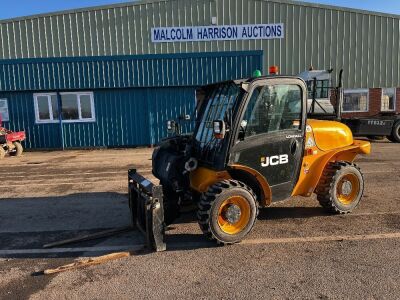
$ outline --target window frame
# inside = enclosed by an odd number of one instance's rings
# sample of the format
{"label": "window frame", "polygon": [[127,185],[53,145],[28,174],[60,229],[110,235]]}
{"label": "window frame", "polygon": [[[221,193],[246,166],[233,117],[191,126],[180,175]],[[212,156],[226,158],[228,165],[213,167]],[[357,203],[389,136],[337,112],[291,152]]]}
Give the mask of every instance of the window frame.
{"label": "window frame", "polygon": [[8,98],[0,98],[0,101],[4,101],[5,102],[5,106],[7,110],[7,113],[8,119],[4,119],[1,117],[2,118],[2,122],[9,122],[10,120],[10,115],[8,102]]}
{"label": "window frame", "polygon": [[[316,80],[317,86],[315,89],[318,96],[318,89],[321,96],[322,96],[323,92],[326,91],[327,97],[320,97],[316,97],[316,99],[330,99],[331,97],[331,86],[330,88],[331,83],[329,79],[325,79],[319,80],[318,79]],[[311,80],[306,82],[307,90],[307,95],[308,99],[312,99],[313,97],[312,93],[314,88],[313,89],[314,80]],[[321,82],[321,86],[318,87],[318,83]],[[324,84],[325,83],[328,85],[324,86]]]}
{"label": "window frame", "polygon": [[[76,91],[67,91],[58,93],[54,92],[42,93],[37,93],[33,94],[34,100],[35,120],[35,124],[52,124],[59,123],[61,118],[61,123],[90,123],[96,121],[95,109],[94,100],[94,93],[90,91],[74,92]],[[56,96],[60,95],[60,97],[68,94],[77,95],[78,109],[79,119],[73,120],[62,120],[62,107],[58,109],[60,117],[55,120],[53,114],[53,109],[51,100],[51,96]],[[48,106],[49,110],[50,118],[49,120],[40,120],[39,116],[38,97],[46,95],[48,102]],[[80,97],[83,95],[89,96],[92,116],[92,118],[82,118],[81,103]]]}
{"label": "window frame", "polygon": [[[369,89],[347,89],[343,91],[343,95],[342,110],[343,113],[356,113],[369,112],[369,104],[370,93]],[[346,94],[353,94],[367,93],[366,106],[366,110],[344,110],[344,99]]]}
{"label": "window frame", "polygon": [[[301,118],[299,121],[299,128],[292,128],[275,131],[264,132],[254,135],[248,136],[244,136],[243,141],[250,141],[258,139],[264,136],[278,136],[282,134],[282,132],[289,132],[302,133],[306,125],[306,105],[305,101],[307,101],[308,96],[307,89],[307,85],[305,85],[306,94],[301,93],[301,100],[300,98],[301,109],[300,114]],[[302,92],[302,86],[298,82],[294,82],[293,80],[284,78],[286,79],[282,80],[281,78],[281,82],[275,82],[275,79],[269,79],[261,80],[257,82],[249,89],[248,94],[244,102],[247,103],[243,107],[239,117],[240,123],[244,117],[252,96],[257,87],[262,87],[270,85],[271,86],[286,85],[290,85],[297,86]],[[237,134],[235,141],[239,142],[238,136],[239,134],[239,130]]]}
{"label": "window frame", "polygon": [[[396,106],[397,98],[396,96],[397,92],[397,88],[393,87],[391,88],[382,88],[381,91],[381,104],[380,111],[383,112],[396,112]],[[393,96],[393,109],[386,109],[384,110],[382,106],[383,102],[384,91],[386,90],[392,90],[394,91]]]}
{"label": "window frame", "polygon": [[[85,91],[81,91],[83,92],[62,92],[61,91],[60,96],[65,95],[77,95],[77,99],[79,119],[73,120],[62,120],[63,123],[87,123],[94,122],[96,121],[95,112],[94,101],[94,97],[93,92]],[[80,95],[81,96],[85,95],[90,97],[90,102],[91,108],[92,118],[82,118],[81,103]],[[59,113],[60,113],[62,119],[62,107]]]}
{"label": "window frame", "polygon": [[[49,92],[51,93],[37,93],[33,94],[34,98],[35,119],[35,124],[50,124],[59,123],[59,119],[54,119],[53,113],[53,109],[51,100],[51,96],[55,96],[58,94],[53,92],[54,93]],[[46,96],[48,101],[48,104],[50,119],[46,120],[40,120],[39,116],[38,97],[44,97],[42,96]]]}

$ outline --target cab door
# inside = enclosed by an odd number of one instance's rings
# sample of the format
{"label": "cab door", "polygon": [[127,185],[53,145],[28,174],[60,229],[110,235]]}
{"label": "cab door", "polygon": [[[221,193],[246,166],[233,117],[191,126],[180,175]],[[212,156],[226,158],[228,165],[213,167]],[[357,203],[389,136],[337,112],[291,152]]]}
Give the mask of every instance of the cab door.
{"label": "cab door", "polygon": [[306,88],[304,82],[297,79],[277,78],[275,79],[256,80],[250,87],[240,118],[240,127],[237,131],[235,143],[231,150],[230,163],[243,165],[253,168],[265,177],[271,188],[273,201],[278,201],[289,197],[297,181],[302,161],[304,145],[306,110]]}

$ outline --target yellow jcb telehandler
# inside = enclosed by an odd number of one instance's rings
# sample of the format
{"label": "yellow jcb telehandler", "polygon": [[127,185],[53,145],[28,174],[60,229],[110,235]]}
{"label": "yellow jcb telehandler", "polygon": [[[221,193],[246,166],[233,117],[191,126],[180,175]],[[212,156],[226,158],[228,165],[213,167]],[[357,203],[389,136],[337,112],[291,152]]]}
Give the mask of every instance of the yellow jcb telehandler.
{"label": "yellow jcb telehandler", "polygon": [[[197,217],[200,228],[207,237],[223,244],[232,244],[241,241],[253,228],[260,208],[268,207],[271,203],[295,196],[309,197],[315,193],[320,204],[332,213],[349,213],[358,205],[363,195],[364,185],[363,175],[353,162],[357,154],[370,154],[370,142],[355,140],[349,128],[340,122],[307,118],[307,86],[301,78],[290,76],[270,75],[223,82],[208,85],[198,90],[194,133],[185,135],[180,134],[164,139],[153,154],[152,163],[153,174],[161,181],[157,186],[133,170],[129,170],[129,201],[133,221],[146,235],[148,244],[158,251],[165,250],[164,234],[165,226],[173,222],[178,215],[182,202],[193,201],[197,203]],[[176,129],[176,122],[169,122],[169,129]]]}

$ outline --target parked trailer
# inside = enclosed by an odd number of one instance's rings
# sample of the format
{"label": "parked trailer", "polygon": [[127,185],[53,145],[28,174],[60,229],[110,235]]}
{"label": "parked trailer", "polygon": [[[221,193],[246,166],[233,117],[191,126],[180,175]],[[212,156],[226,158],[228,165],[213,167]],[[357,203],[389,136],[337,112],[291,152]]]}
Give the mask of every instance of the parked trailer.
{"label": "parked trailer", "polygon": [[[364,112],[367,116],[348,116],[349,114],[342,111],[343,96],[342,81],[342,74],[343,70],[340,71],[338,80],[339,84],[338,87],[332,87],[332,75],[333,69],[327,70],[311,70],[300,73],[299,76],[306,81],[308,88],[308,116],[320,119],[335,119],[347,125],[352,131],[354,136],[363,136],[371,138],[382,137],[387,137],[391,142],[400,143],[400,113],[395,111],[391,112],[381,112],[377,113],[373,112],[368,116],[368,112]],[[381,101],[381,99],[373,99],[370,101]],[[372,103],[380,107],[381,103]]]}
{"label": "parked trailer", "polygon": [[346,124],[352,131],[355,136],[359,136],[376,137],[385,136],[391,141],[396,143],[400,143],[400,115],[390,117],[388,116],[381,116],[374,118],[358,118],[342,119],[342,122]]}

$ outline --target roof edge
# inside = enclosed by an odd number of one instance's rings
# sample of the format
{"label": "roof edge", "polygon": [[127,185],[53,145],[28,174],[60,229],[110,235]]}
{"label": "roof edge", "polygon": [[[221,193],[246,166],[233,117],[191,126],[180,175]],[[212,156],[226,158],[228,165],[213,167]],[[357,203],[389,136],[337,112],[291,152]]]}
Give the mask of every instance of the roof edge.
{"label": "roof edge", "polygon": [[[73,9],[50,12],[24,16],[0,20],[0,24],[8,23],[53,16],[75,13],[80,13],[87,12],[104,9],[117,8],[137,6],[142,5],[154,3],[166,2],[170,0],[140,0],[136,1],[132,0],[133,1],[119,3],[96,6],[85,7]],[[400,19],[400,15],[381,12],[352,8],[340,6],[335,6],[324,4],[305,2],[307,1],[287,0],[255,0],[253,1],[266,2],[271,2],[281,4],[288,4],[297,6],[317,8],[356,13],[367,15],[371,15],[385,17],[389,17],[397,19]],[[218,1],[220,0],[213,0]]]}

